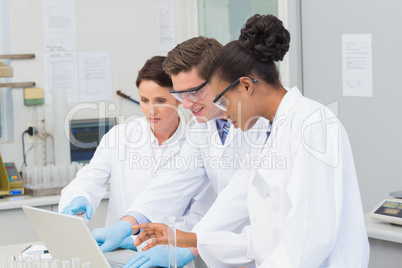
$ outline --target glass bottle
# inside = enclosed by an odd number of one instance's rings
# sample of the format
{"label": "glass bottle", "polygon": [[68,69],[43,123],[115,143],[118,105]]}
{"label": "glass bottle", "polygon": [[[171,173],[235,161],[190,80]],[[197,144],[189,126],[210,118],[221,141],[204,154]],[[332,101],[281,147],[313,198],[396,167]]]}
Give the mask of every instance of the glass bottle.
{"label": "glass bottle", "polygon": [[168,268],[177,268],[177,261],[176,242],[176,235],[175,222],[175,218],[173,215],[172,217],[168,217],[168,246],[169,264]]}

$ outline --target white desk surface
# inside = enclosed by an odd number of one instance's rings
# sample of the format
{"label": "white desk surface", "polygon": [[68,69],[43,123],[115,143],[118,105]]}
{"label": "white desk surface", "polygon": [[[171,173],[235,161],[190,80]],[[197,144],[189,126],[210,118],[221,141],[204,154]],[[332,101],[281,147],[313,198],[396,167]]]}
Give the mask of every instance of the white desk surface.
{"label": "white desk surface", "polygon": [[373,238],[381,240],[393,242],[398,243],[402,243],[402,226],[395,225],[385,222],[378,220],[373,219],[370,217],[368,213],[364,215],[365,219],[366,230],[369,238]]}
{"label": "white desk surface", "polygon": [[0,246],[0,255],[4,255],[17,256],[30,245],[43,245],[43,243],[41,242],[31,242],[29,243],[14,244],[12,245]]}
{"label": "white desk surface", "polygon": [[[23,195],[19,196],[5,197],[0,199],[0,211],[3,210],[22,208],[23,205],[34,206],[58,205],[60,199],[60,195],[53,195],[37,197],[33,197],[28,195]],[[108,199],[109,197],[109,191],[108,191],[103,199]]]}
{"label": "white desk surface", "polygon": [[13,209],[20,208],[24,205],[33,206],[40,206],[53,205],[58,204],[60,199],[60,195],[55,195],[38,197],[34,197],[27,195],[23,195],[19,196],[5,197],[0,199],[0,211],[3,210]]}

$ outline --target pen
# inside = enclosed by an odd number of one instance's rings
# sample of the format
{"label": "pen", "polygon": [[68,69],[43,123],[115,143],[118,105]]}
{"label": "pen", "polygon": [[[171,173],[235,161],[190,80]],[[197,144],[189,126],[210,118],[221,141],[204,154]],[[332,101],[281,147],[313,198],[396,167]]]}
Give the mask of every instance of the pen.
{"label": "pen", "polygon": [[33,251],[25,253],[28,255],[46,254],[50,253],[49,252],[48,250],[40,250],[38,251]]}
{"label": "pen", "polygon": [[119,90],[115,93],[118,93],[116,94],[124,98],[128,99],[137,104],[141,104],[139,102],[133,99],[129,96],[128,96]]}
{"label": "pen", "polygon": [[22,251],[20,252],[23,253],[27,250],[32,247],[32,244],[27,247]]}

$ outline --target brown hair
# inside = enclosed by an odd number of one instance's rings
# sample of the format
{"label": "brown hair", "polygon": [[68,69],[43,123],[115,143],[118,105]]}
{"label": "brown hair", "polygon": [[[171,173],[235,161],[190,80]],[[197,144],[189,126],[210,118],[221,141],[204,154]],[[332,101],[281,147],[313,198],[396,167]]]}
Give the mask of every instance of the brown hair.
{"label": "brown hair", "polygon": [[207,79],[208,74],[210,66],[212,62],[215,57],[219,52],[223,46],[215,39],[200,36],[202,37],[195,37],[185,41],[178,45],[172,50],[167,54],[167,57],[163,64],[163,68],[167,74],[171,75],[175,75],[181,72],[185,72],[189,71],[193,68],[196,68],[198,75],[202,78]]}
{"label": "brown hair", "polygon": [[162,67],[162,65],[166,57],[162,56],[155,56],[147,60],[145,64],[138,73],[138,78],[137,76],[136,84],[137,88],[139,87],[140,83],[144,80],[149,80],[153,81],[162,87],[167,87],[171,88],[173,86],[170,78],[168,74],[166,74]]}

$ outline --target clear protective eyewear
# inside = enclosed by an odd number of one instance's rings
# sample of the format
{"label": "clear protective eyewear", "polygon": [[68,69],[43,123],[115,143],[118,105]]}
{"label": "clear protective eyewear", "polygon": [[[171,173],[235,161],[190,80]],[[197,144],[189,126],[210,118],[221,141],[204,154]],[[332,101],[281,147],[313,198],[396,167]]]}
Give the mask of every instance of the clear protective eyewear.
{"label": "clear protective eyewear", "polygon": [[[226,112],[229,104],[229,100],[223,95],[232,88],[238,83],[239,83],[240,79],[244,77],[241,77],[237,79],[221,92],[213,101],[214,104],[220,109]],[[253,83],[257,83],[258,81],[259,80],[248,77]]]}
{"label": "clear protective eyewear", "polygon": [[208,90],[204,87],[208,84],[208,80],[203,83],[197,87],[182,91],[175,91],[173,87],[169,90],[169,94],[170,92],[178,101],[183,102],[183,98],[189,100],[193,102],[196,102],[201,100],[204,99],[208,92]]}

